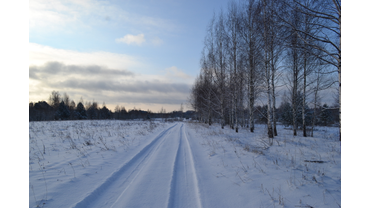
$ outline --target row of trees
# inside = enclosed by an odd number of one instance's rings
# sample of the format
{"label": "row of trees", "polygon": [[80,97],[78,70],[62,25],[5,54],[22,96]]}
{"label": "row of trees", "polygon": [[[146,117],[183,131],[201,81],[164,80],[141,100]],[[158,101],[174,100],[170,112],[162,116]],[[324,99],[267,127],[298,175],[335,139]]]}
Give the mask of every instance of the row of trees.
{"label": "row of trees", "polygon": [[72,100],[70,98],[67,93],[64,93],[63,96],[57,91],[53,91],[50,96],[48,102],[44,101],[40,101],[35,103],[31,102],[29,104],[29,121],[37,121],[60,120],[82,120],[87,119],[91,120],[98,119],[115,119],[119,120],[126,119],[140,119],[161,118],[165,119],[178,117],[181,118],[190,118],[193,116],[194,112],[191,111],[183,112],[183,107],[181,103],[180,111],[175,111],[166,113],[165,109],[162,108],[160,112],[154,113],[149,110],[145,111],[139,109],[135,109],[127,110],[122,106],[116,106],[114,112],[110,111],[103,103],[103,107],[99,107],[97,102],[86,102],[84,103],[82,99],[77,104]]}
{"label": "row of trees", "polygon": [[[244,126],[247,119],[250,132],[254,131],[256,105],[258,101],[263,101],[267,107],[267,132],[271,145],[273,137],[278,135],[276,127],[277,119],[276,111],[277,89],[284,90],[288,93],[288,102],[291,106],[293,134],[297,136],[298,118],[301,117],[302,123],[303,136],[307,136],[306,107],[310,105],[313,110],[313,122],[319,114],[318,110],[320,99],[320,91],[332,87],[334,83],[339,83],[337,90],[337,107],[339,111],[339,126],[340,124],[340,98],[341,50],[340,46],[341,2],[334,0],[247,0],[239,3],[230,1],[226,12],[222,11],[212,18],[208,27],[201,59],[201,70],[192,89],[190,100],[192,107],[199,114],[200,119],[211,124],[215,118],[220,119],[221,126],[230,125],[237,133],[240,126]],[[333,80],[333,72],[338,73],[338,79]],[[244,109],[247,109],[249,118],[245,118]]]}
{"label": "row of trees", "polygon": [[49,98],[49,102],[44,101],[40,101],[36,103],[29,102],[29,121],[34,121],[57,120],[71,120],[94,119],[109,119],[113,118],[113,113],[103,104],[103,108],[99,108],[97,102],[87,102],[84,104],[82,98],[77,105],[73,100],[71,100],[67,93],[64,93],[63,96],[57,91],[53,91]]}
{"label": "row of trees", "polygon": [[[316,110],[318,112],[315,118],[313,117],[314,113],[314,109],[307,106],[305,108],[305,112],[306,114],[304,123],[301,116],[297,116],[296,120],[298,128],[303,129],[303,123],[310,127],[309,135],[313,135],[314,126],[336,126],[339,122],[339,118],[338,109],[331,108],[326,104],[317,107]],[[293,120],[292,107],[290,102],[282,102],[280,106],[276,110],[276,120],[282,124],[287,127],[289,126],[293,126]],[[256,106],[256,122],[261,123],[267,123],[267,105],[262,106]],[[302,108],[298,108],[298,114],[302,113]],[[245,109],[244,113],[248,116],[249,111]]]}

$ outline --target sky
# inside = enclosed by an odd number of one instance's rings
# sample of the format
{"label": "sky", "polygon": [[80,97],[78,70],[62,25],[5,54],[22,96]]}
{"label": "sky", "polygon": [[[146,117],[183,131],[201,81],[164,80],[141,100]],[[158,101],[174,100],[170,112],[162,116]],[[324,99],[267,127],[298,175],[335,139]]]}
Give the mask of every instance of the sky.
{"label": "sky", "polygon": [[[61,94],[67,93],[76,104],[80,101],[89,102],[97,102],[100,108],[104,104],[113,111],[117,105],[130,109],[150,110],[157,113],[162,107],[168,112],[180,109],[182,104],[186,111],[191,109],[188,103],[191,87],[200,70],[200,58],[207,26],[213,15],[220,12],[221,8],[226,12],[228,0],[96,0],[30,0],[28,15],[28,61],[29,75],[28,80],[29,96],[29,102],[48,101],[52,91],[57,91]],[[331,105],[334,97],[331,90],[323,93],[321,102]],[[276,100],[278,107],[285,90],[280,90]],[[265,104],[263,96],[259,105]]]}
{"label": "sky", "polygon": [[187,104],[190,90],[195,78],[199,74],[200,66],[199,62],[207,25],[212,17],[214,12],[218,13],[222,7],[226,9],[227,1],[201,0],[107,0],[56,0],[52,1],[42,0],[29,0],[29,102],[47,101],[52,91],[57,91],[61,94],[67,93],[77,104],[82,98],[84,102],[89,101],[97,101],[100,107],[104,104],[113,111],[116,105],[123,106],[127,109],[151,110],[157,112],[163,107],[167,112],[180,109],[182,102],[186,110],[190,109]]}

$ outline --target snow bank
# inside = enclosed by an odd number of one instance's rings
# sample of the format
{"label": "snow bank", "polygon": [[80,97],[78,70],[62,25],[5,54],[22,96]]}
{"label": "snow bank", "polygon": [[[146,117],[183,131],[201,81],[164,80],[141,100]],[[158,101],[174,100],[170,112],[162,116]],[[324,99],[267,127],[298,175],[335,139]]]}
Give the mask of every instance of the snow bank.
{"label": "snow bank", "polygon": [[[235,207],[340,207],[341,203],[341,147],[338,138],[338,128],[321,128],[314,132],[315,137],[292,136],[292,131],[286,130],[280,125],[278,129],[278,136],[274,138],[274,145],[269,147],[266,126],[257,124],[254,134],[242,128],[238,133],[227,127],[223,130],[216,124],[209,126],[205,124],[191,123],[188,128],[191,136],[195,138],[202,147],[204,152],[203,156],[198,154],[198,158],[207,157],[212,169],[209,178],[204,178],[203,181],[212,180],[212,184],[221,184],[227,191],[220,190],[219,197],[232,198],[227,206],[231,205]],[[223,207],[210,202],[209,206]],[[212,192],[212,188],[207,192]]]}
{"label": "snow bank", "polygon": [[147,136],[161,131],[171,124],[158,121],[132,121],[100,120],[88,121],[67,121],[33,122],[29,122],[29,207],[50,207],[49,204],[58,207],[69,207],[75,202],[77,202],[86,195],[86,193],[92,190],[113,172],[130,157],[136,153],[139,148],[149,142]]}

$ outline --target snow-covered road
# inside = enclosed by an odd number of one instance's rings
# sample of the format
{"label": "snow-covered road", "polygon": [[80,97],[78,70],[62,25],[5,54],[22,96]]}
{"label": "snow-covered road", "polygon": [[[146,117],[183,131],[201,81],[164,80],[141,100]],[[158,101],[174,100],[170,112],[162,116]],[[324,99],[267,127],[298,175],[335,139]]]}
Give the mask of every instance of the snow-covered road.
{"label": "snow-covered road", "polygon": [[99,186],[74,206],[76,207],[201,207],[197,177],[191,148],[183,124],[176,124],[162,132],[140,151],[108,178]]}
{"label": "snow-covered road", "polygon": [[[193,207],[211,208],[222,207],[332,207],[340,206],[341,190],[341,177],[340,168],[341,164],[340,143],[331,138],[331,132],[317,131],[316,134],[324,134],[319,138],[292,137],[289,131],[280,128],[280,137],[275,138],[276,144],[267,148],[263,146],[266,140],[264,126],[258,126],[255,134],[243,129],[239,134],[228,128],[222,129],[218,126],[210,126],[199,123],[181,122],[176,123],[144,121],[67,121],[63,122],[40,122],[30,123],[29,174],[30,187],[29,196],[29,207],[115,207]],[[308,163],[304,160],[317,160],[318,158],[326,163]]]}

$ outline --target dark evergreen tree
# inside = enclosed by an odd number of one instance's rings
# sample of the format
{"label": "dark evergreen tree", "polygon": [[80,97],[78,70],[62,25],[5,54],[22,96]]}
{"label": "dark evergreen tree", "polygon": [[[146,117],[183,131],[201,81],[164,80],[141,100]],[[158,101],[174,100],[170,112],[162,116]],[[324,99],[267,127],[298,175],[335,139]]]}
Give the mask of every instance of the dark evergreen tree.
{"label": "dark evergreen tree", "polygon": [[106,108],[106,106],[103,106],[103,108],[99,110],[99,118],[102,119],[111,119],[111,114],[112,114],[109,109]]}
{"label": "dark evergreen tree", "polygon": [[39,121],[52,120],[54,119],[54,115],[52,107],[46,102],[44,101],[40,101],[36,103],[30,103],[29,106],[29,121]]}
{"label": "dark evergreen tree", "polygon": [[83,119],[87,119],[87,116],[86,111],[84,105],[80,102],[79,102],[75,111],[76,115],[76,119],[80,120]]}
{"label": "dark evergreen tree", "polygon": [[280,105],[281,113],[281,122],[282,122],[284,126],[288,126],[293,125],[293,115],[292,108],[289,102],[285,102]]}
{"label": "dark evergreen tree", "polygon": [[328,109],[328,105],[326,104],[325,103],[322,107],[321,113],[320,116],[320,121],[321,125],[327,126],[331,121],[331,117]]}
{"label": "dark evergreen tree", "polygon": [[96,102],[92,102],[94,103],[87,109],[87,113],[88,119],[98,119],[98,104]]}
{"label": "dark evergreen tree", "polygon": [[29,105],[29,121],[34,121],[35,120],[34,115],[35,115],[35,111],[33,102],[30,102]]}
{"label": "dark evergreen tree", "polygon": [[58,109],[55,114],[55,119],[60,120],[65,120],[69,119],[70,115],[70,112],[68,106],[65,105],[63,100],[59,105]]}
{"label": "dark evergreen tree", "polygon": [[125,108],[125,107],[122,106],[120,112],[120,119],[126,119],[127,117],[127,112]]}

